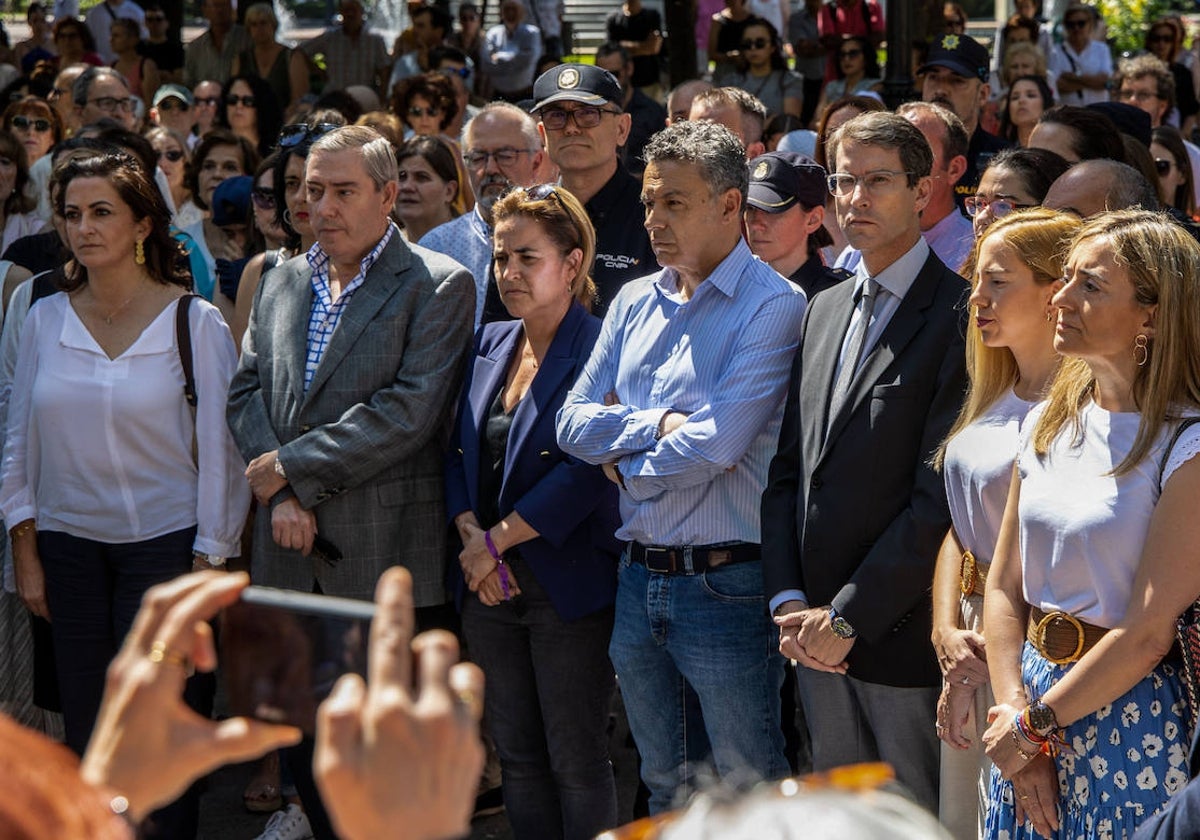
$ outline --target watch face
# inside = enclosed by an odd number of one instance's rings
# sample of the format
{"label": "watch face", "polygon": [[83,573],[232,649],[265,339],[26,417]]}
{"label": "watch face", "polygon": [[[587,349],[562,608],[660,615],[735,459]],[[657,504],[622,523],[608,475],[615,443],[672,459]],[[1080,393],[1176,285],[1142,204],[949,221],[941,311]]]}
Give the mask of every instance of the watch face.
{"label": "watch face", "polygon": [[1040,734],[1048,733],[1057,727],[1057,721],[1052,709],[1040,702],[1030,706],[1029,721],[1033,729]]}
{"label": "watch face", "polygon": [[851,638],[856,635],[856,632],[846,619],[840,616],[836,616],[831,619],[831,627],[834,633],[841,638]]}

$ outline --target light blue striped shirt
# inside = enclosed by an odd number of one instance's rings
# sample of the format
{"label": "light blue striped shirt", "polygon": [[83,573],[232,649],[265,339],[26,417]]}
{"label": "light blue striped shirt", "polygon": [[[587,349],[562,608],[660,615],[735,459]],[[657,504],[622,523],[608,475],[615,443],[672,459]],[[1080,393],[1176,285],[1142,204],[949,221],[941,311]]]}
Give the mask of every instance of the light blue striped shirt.
{"label": "light blue striped shirt", "polygon": [[[760,502],[771,457],[777,446],[782,409],[806,303],[804,294],[751,254],[745,242],[741,240],[686,302],[678,293],[678,276],[671,268],[625,285],[611,305],[593,353],[557,416],[558,442],[564,451],[594,465],[617,460],[627,488],[620,494],[622,521],[617,537],[653,545],[704,545],[736,541],[760,543]],[[659,422],[669,409],[690,414],[687,421],[674,432],[656,441]],[[608,393],[616,393],[617,405],[605,406]]]}

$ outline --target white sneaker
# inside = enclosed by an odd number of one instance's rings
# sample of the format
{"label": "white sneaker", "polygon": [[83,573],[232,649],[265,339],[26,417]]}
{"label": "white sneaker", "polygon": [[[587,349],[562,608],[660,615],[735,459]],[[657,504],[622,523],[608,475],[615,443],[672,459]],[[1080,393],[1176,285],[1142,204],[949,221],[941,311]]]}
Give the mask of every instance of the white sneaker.
{"label": "white sneaker", "polygon": [[311,828],[306,816],[299,806],[294,804],[288,804],[285,810],[275,812],[268,821],[263,832],[254,840],[310,840],[313,836]]}

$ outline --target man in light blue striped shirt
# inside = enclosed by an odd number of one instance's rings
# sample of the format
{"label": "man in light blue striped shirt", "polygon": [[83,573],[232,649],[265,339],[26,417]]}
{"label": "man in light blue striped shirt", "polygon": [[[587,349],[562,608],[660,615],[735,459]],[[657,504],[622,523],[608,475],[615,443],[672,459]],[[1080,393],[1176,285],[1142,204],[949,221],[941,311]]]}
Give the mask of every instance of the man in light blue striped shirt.
{"label": "man in light blue striped shirt", "polygon": [[[558,415],[558,441],[565,452],[605,468],[622,489],[619,537],[630,542],[621,564],[611,655],[639,752],[652,812],[669,809],[678,790],[693,782],[698,765],[710,759],[721,776],[773,778],[787,774],[779,709],[782,662],[764,598],[760,553],[759,501],[779,429],[782,405],[805,305],[803,294],[754,256],[741,238],[741,216],[748,183],[744,150],[730,131],[712,123],[682,122],[656,135],[647,146],[642,196],[650,240],[663,271],[626,285],[611,305],[594,352]],[[683,699],[690,686],[699,700],[699,714]]]}

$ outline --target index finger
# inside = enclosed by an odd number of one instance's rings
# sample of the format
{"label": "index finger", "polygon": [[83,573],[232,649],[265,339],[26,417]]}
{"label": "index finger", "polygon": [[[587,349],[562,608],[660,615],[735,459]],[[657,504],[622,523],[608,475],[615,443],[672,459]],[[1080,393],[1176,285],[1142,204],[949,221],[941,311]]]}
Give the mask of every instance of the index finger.
{"label": "index finger", "polygon": [[382,690],[386,687],[400,688],[409,699],[412,695],[412,659],[411,642],[414,634],[415,618],[411,576],[405,568],[393,567],[383,572],[376,589],[376,612],[370,630],[368,662],[368,691]]}
{"label": "index finger", "polygon": [[219,575],[215,572],[201,572],[184,575],[153,587],[146,592],[127,637],[126,644],[136,646],[137,650],[147,651],[153,642],[159,635],[160,627],[171,608],[190,593]]}

